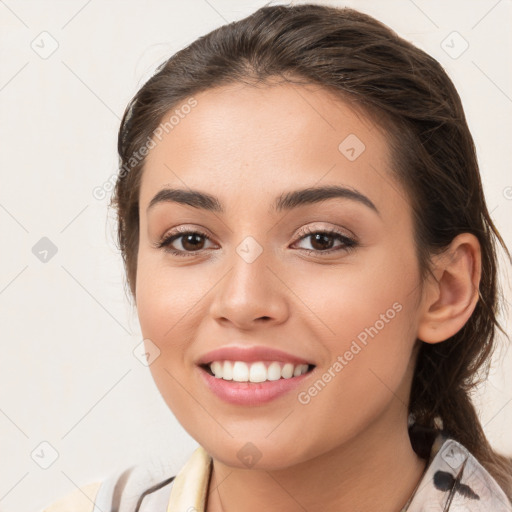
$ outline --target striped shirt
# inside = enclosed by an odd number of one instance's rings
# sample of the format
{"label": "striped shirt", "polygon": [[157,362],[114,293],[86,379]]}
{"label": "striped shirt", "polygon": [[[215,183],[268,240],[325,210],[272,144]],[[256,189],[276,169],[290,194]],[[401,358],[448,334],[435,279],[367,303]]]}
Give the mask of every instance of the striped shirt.
{"label": "striped shirt", "polygon": [[[70,495],[46,508],[41,512],[137,512],[204,512],[212,464],[212,459],[202,447],[198,447],[176,477],[148,471],[148,466],[140,465],[129,468],[112,475],[106,480],[78,489]],[[439,434],[432,448],[426,470],[409,501],[400,512],[512,512],[512,504],[495,480],[466,448],[456,441]]]}

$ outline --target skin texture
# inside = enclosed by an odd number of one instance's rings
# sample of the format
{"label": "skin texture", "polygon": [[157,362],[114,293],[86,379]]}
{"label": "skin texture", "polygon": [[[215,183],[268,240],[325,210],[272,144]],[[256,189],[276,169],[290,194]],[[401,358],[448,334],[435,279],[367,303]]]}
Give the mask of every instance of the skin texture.
{"label": "skin texture", "polygon": [[[460,330],[476,305],[480,266],[478,241],[470,234],[459,235],[447,252],[435,260],[434,278],[421,285],[414,243],[412,212],[406,192],[392,175],[386,135],[366,117],[320,87],[274,84],[257,87],[235,84],[196,94],[197,106],[152,148],[147,158],[140,190],[140,240],[136,286],[136,302],[143,336],[159,347],[160,355],[149,368],[164,399],[182,425],[215,459],[207,506],[208,512],[239,510],[240,502],[247,512],[263,510],[397,511],[405,504],[422,475],[426,463],[413,452],[407,432],[407,408],[417,346],[422,342],[438,343]],[[229,345],[274,347],[307,360],[316,366],[299,388],[262,406],[231,405],[219,399],[205,386],[195,361],[208,351]],[[295,189],[336,184],[360,191],[374,203],[379,213],[355,200],[336,198],[279,213],[268,211],[276,196]],[[395,303],[402,307],[307,405],[299,402],[297,394],[308,389],[346,352],[364,329],[374,325]],[[147,206],[158,191],[166,187],[201,190],[217,197],[226,211],[220,214],[170,202]],[[173,242],[172,248],[186,252],[186,257],[174,256],[155,245],[179,225],[206,233],[196,251],[182,236]],[[348,251],[335,236],[329,236],[323,246],[301,231],[306,226],[314,233],[334,229],[358,242]],[[364,143],[365,150],[352,162],[337,147],[351,133]],[[252,236],[263,252],[249,264],[235,250],[247,236]],[[262,457],[249,469],[236,454],[250,441]],[[322,248],[342,249],[322,255]]]}

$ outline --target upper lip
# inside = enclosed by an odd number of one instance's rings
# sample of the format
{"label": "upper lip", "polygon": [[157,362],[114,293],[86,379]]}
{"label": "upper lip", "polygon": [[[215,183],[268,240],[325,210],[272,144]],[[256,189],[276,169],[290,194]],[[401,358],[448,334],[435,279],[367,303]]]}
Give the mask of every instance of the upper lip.
{"label": "upper lip", "polygon": [[195,363],[201,365],[208,364],[214,361],[221,361],[225,360],[251,362],[264,361],[277,361],[286,363],[301,364],[313,364],[303,358],[297,356],[271,347],[260,346],[244,347],[232,345],[219,348],[208,352],[201,356]]}

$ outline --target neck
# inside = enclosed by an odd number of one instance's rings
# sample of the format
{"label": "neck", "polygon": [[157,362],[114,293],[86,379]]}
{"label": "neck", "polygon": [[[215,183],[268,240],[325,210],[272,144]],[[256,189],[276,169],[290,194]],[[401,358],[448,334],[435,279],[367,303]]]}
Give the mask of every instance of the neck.
{"label": "neck", "polygon": [[214,459],[206,512],[233,512],[239,510],[241,502],[245,512],[269,511],[290,512],[300,510],[320,510],[327,512],[362,510],[366,512],[399,512],[411,497],[425,470],[426,461],[418,457],[411,446],[407,429],[407,419],[402,420],[399,428],[395,420],[391,429],[386,421],[377,421],[348,442],[327,453],[288,468],[268,471],[231,468]]}

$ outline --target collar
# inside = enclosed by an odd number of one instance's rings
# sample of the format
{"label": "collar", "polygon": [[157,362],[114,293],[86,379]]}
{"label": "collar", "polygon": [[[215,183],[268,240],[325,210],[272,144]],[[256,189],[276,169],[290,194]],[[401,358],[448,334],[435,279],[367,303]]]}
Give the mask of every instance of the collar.
{"label": "collar", "polygon": [[167,512],[204,512],[208,487],[212,466],[212,459],[200,445],[194,452],[183,468],[180,471],[174,480],[167,508]]}
{"label": "collar", "polygon": [[469,451],[464,445],[440,433],[434,443],[428,466],[407,507],[407,512],[437,511],[480,512],[491,510],[495,512],[512,512],[512,504],[502,489],[493,477]]}

